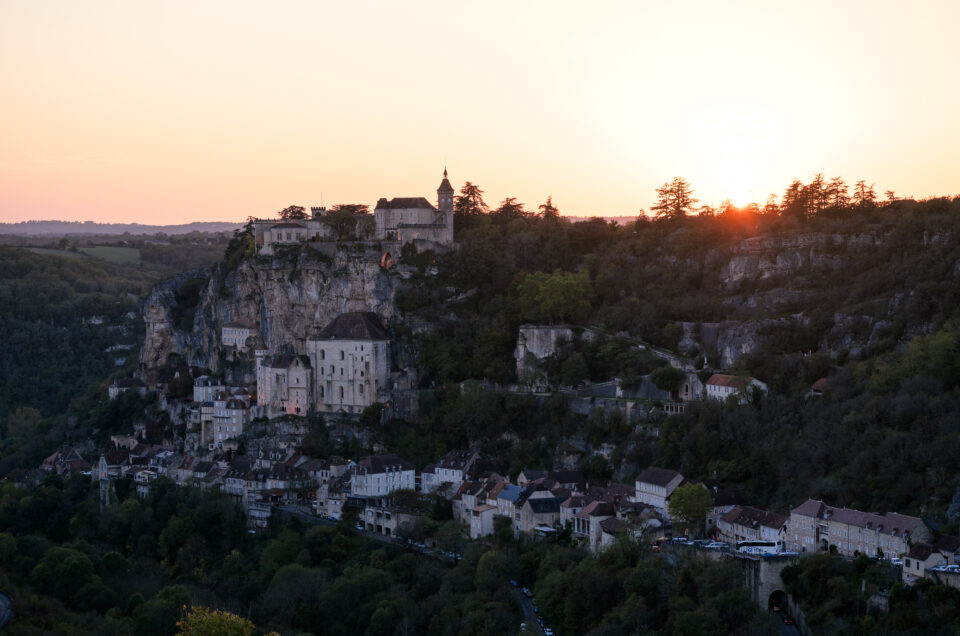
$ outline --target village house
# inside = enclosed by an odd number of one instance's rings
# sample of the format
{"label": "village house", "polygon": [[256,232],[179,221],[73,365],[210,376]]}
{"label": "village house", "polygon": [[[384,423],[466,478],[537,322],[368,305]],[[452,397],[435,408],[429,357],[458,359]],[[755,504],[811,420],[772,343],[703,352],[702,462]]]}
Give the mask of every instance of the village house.
{"label": "village house", "polygon": [[787,544],[792,550],[807,553],[830,550],[832,545],[840,555],[853,557],[859,554],[890,558],[908,552],[911,543],[929,541],[930,533],[920,518],[895,513],[877,514],[842,508],[836,508],[815,500],[809,500],[792,510],[787,525],[786,536]]}
{"label": "village house", "polygon": [[467,478],[468,471],[472,468],[479,457],[478,453],[472,451],[450,450],[433,466],[433,473],[430,477],[422,476],[422,488],[424,492],[431,492],[441,487],[445,488],[450,492],[456,492],[460,486]]}
{"label": "village house", "polygon": [[379,401],[384,401],[389,390],[390,362],[390,337],[378,316],[371,312],[350,312],[338,315],[334,320],[316,335],[308,339],[306,347],[313,373],[312,402],[315,410],[321,412],[335,412],[360,413],[365,408]]}
{"label": "village house", "polygon": [[902,575],[903,583],[912,584],[918,580],[927,576],[927,572],[933,568],[947,566],[949,571],[954,569],[960,574],[960,538],[943,534],[937,541],[931,543],[923,542],[914,544],[903,558]]}
{"label": "village house", "polygon": [[520,516],[519,527],[515,529],[523,533],[530,533],[541,527],[552,528],[559,524],[560,510],[560,501],[547,491],[546,496],[532,496],[525,501],[520,510]]}
{"label": "village house", "polygon": [[790,517],[748,506],[736,506],[722,516],[717,524],[718,538],[734,547],[741,541],[767,541],[783,543],[786,532],[786,524]]}
{"label": "village house", "polygon": [[598,552],[601,544],[601,522],[616,517],[616,510],[613,504],[605,502],[594,501],[588,504],[573,516],[572,533],[573,538],[581,542],[592,552]]}
{"label": "village house", "polygon": [[751,392],[755,389],[763,393],[767,393],[767,385],[751,377],[744,378],[732,375],[714,373],[707,381],[705,385],[707,398],[724,401],[729,397],[734,396],[739,403],[744,404],[749,401]]}
{"label": "village house", "polygon": [[666,519],[669,519],[668,507],[667,503],[674,490],[684,481],[684,477],[677,471],[655,467],[647,467],[636,479],[635,502],[645,504],[651,507]]}
{"label": "village house", "polygon": [[566,499],[560,505],[560,525],[565,527],[574,523],[574,516],[594,500],[585,495],[574,493]]}
{"label": "village house", "polygon": [[380,455],[363,457],[352,469],[350,483],[350,496],[356,498],[368,498],[388,495],[397,490],[414,490],[415,484],[415,470],[413,466],[395,454]]}
{"label": "village house", "polygon": [[521,488],[517,485],[506,483],[500,492],[497,497],[497,503],[498,515],[511,519],[514,526],[519,525],[519,509],[517,509],[516,504],[521,494]]}
{"label": "village house", "polygon": [[218,394],[228,389],[219,379],[206,375],[202,375],[194,379],[193,384],[193,401],[196,403],[212,402]]}

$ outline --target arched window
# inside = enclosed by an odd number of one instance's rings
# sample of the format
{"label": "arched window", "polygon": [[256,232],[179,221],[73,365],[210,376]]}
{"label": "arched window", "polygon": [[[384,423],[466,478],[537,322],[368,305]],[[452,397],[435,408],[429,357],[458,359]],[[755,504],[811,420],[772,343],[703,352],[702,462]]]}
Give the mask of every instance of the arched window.
{"label": "arched window", "polygon": [[344,389],[343,387],[339,387],[339,397],[341,401],[343,400],[344,396]]}

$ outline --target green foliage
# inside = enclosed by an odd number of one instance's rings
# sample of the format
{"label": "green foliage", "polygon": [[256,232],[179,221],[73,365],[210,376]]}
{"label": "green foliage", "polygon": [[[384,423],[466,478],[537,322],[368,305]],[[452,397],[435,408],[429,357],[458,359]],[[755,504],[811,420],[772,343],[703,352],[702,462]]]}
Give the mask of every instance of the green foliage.
{"label": "green foliage", "polygon": [[[853,562],[832,555],[818,554],[801,560],[795,565],[784,569],[781,575],[787,590],[800,605],[811,629],[817,633],[840,633],[864,636],[877,633],[930,634],[949,633],[960,628],[960,590],[923,579],[910,588],[904,588],[900,581],[899,570],[887,564],[863,557]],[[872,594],[889,591],[890,612],[883,614],[868,609],[868,599]]]}
{"label": "green foliage", "polygon": [[683,528],[694,531],[695,535],[701,533],[705,517],[712,507],[712,499],[705,487],[701,484],[685,483],[675,489],[668,502],[668,510],[672,518],[679,520]]}
{"label": "green foliage", "polygon": [[650,375],[650,381],[658,388],[664,391],[672,392],[677,390],[678,386],[683,380],[685,376],[684,372],[670,365],[666,365],[655,369]]}
{"label": "green foliage", "polygon": [[592,293],[590,281],[585,272],[574,274],[557,270],[550,274],[539,272],[527,275],[519,287],[518,294],[521,311],[528,320],[551,323],[571,322],[580,323],[586,318],[590,309]]}
{"label": "green foliage", "polygon": [[253,623],[234,614],[218,610],[213,610],[203,607],[195,606],[177,622],[178,631],[176,636],[250,636],[256,627]]}

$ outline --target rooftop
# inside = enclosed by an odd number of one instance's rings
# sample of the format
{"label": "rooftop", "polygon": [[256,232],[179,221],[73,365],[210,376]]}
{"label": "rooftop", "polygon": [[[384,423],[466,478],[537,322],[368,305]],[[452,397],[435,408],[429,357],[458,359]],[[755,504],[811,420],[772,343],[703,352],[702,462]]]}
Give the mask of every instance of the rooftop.
{"label": "rooftop", "polygon": [[390,340],[389,335],[376,313],[370,312],[350,312],[338,315],[335,319],[315,336],[311,337],[311,340]]}

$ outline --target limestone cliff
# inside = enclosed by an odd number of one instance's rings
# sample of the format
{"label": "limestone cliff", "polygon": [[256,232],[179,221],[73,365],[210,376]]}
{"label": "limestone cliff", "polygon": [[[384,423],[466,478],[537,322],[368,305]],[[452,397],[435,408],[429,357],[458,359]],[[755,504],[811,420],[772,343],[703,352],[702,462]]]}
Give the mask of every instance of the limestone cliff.
{"label": "limestone cliff", "polygon": [[298,353],[304,353],[306,339],[341,313],[351,311],[373,311],[388,321],[395,313],[394,296],[401,271],[380,268],[379,251],[352,246],[335,249],[328,245],[323,253],[315,246],[305,245],[282,256],[244,260],[235,271],[225,273],[218,267],[184,274],[157,285],[142,305],[147,332],[140,356],[141,376],[153,380],[157,371],[173,356],[180,356],[187,364],[222,372],[221,327],[228,322],[243,321],[256,325],[263,342],[272,352],[288,346]]}

